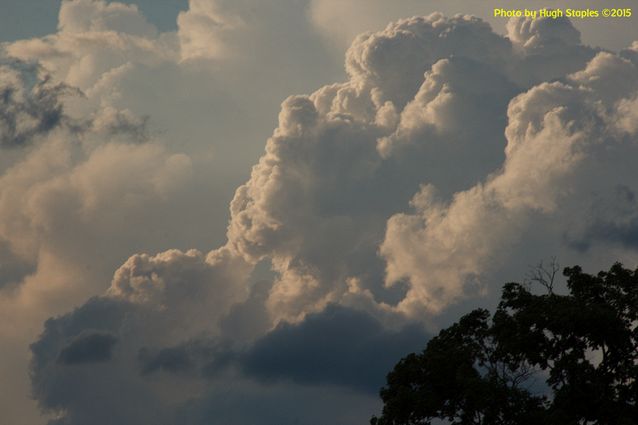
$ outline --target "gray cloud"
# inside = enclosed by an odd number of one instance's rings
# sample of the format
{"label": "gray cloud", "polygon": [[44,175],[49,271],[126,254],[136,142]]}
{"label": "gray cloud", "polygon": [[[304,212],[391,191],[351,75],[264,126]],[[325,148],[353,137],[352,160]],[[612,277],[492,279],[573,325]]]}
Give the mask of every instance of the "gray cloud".
{"label": "gray cloud", "polygon": [[383,384],[386,372],[406,353],[421,350],[430,338],[419,325],[409,325],[394,329],[387,329],[380,321],[366,313],[332,304],[322,312],[309,315],[300,323],[282,323],[274,329],[266,332],[245,347],[233,343],[234,335],[226,333],[221,336],[229,342],[224,343],[220,340],[194,340],[176,346],[160,349],[142,348],[138,356],[142,373],[147,374],[162,372],[191,375],[196,372],[209,379],[217,379],[230,371],[242,374],[245,378],[267,384],[293,382],[300,385],[332,385],[375,394]]}
{"label": "gray cloud", "polygon": [[569,244],[578,250],[585,251],[591,248],[596,242],[606,242],[612,244],[619,244],[631,249],[638,249],[638,202],[635,191],[624,185],[618,185],[616,188],[594,200],[588,211],[571,226],[566,235]]}
{"label": "gray cloud", "polygon": [[[77,386],[82,379],[73,381],[73,374],[68,375],[68,379],[63,379],[68,369],[59,358],[61,352],[72,347],[74,342],[81,348],[86,344],[86,337],[92,335],[108,335],[107,339],[112,338],[124,319],[124,315],[129,309],[127,305],[112,300],[95,298],[89,301],[69,314],[59,318],[48,320],[45,324],[44,331],[39,339],[30,346],[33,356],[31,364],[32,391],[42,408],[48,411],[55,411],[67,408],[69,404],[76,403],[75,398],[85,390]],[[79,361],[76,367],[91,368],[93,364]],[[114,344],[106,342],[107,350],[110,354]]]}
{"label": "gray cloud", "polygon": [[62,124],[64,117],[61,96],[66,93],[70,93],[72,89],[61,83],[56,83],[39,68],[25,64],[4,59],[0,63],[0,147],[18,147],[32,142],[36,136],[45,135]]}
{"label": "gray cloud", "polygon": [[376,397],[328,385],[312,387],[292,384],[283,384],[261,385],[237,379],[214,386],[203,397],[193,400],[180,408],[175,417],[174,423],[185,423],[195,425],[204,425],[212,423],[231,423],[241,425],[259,424],[270,425],[319,425],[328,423],[336,425],[348,425],[364,422],[369,418],[370,413],[379,410],[379,404]]}
{"label": "gray cloud", "polygon": [[144,348],[140,353],[140,361],[144,364],[142,372],[146,374],[156,372],[154,371],[162,370],[174,373],[187,370],[191,368],[191,362],[185,351],[174,348],[161,349],[157,354],[151,356]]}
{"label": "gray cloud", "polygon": [[307,316],[305,320],[298,324],[283,324],[256,342],[252,348],[242,356],[242,370],[249,376],[266,381],[287,380],[308,385],[325,384],[340,385],[375,394],[384,383],[385,375],[399,359],[407,353],[421,350],[429,338],[419,326],[410,326],[397,330],[388,330],[374,318],[364,313],[336,306],[328,306],[323,312]]}
{"label": "gray cloud", "polygon": [[[180,331],[180,338],[166,337],[182,327],[151,306],[109,297],[98,297],[64,316],[47,321],[44,333],[32,347],[32,389],[43,410],[60,413],[60,423],[71,425],[81,423],[96,415],[94,423],[110,423],[113,417],[106,412],[116,408],[119,423],[128,424],[151,421],[162,424],[184,419],[189,423],[200,423],[221,418],[247,424],[257,418],[240,407],[250,400],[253,405],[272,406],[262,411],[263,423],[280,420],[284,423],[316,423],[318,417],[335,419],[335,423],[350,423],[357,416],[376,408],[376,394],[389,367],[407,351],[419,350],[427,340],[426,334],[416,325],[394,330],[387,329],[377,320],[362,312],[334,306],[319,314],[308,316],[304,322],[292,325],[281,325],[242,349],[222,343],[233,335],[220,335],[218,339],[197,339],[198,333]],[[332,409],[318,416],[306,415],[314,403]],[[219,390],[230,383],[230,392],[220,399]],[[297,406],[291,410],[290,400],[296,400]],[[119,388],[118,396],[106,394]],[[207,391],[196,390],[203,382]],[[341,396],[347,403],[336,402]],[[340,397],[327,396],[339,393]],[[173,343],[185,339],[183,343]]]}
{"label": "gray cloud", "polygon": [[81,335],[76,338],[60,351],[57,362],[66,365],[70,365],[101,362],[105,362],[111,359],[112,348],[117,341],[116,337],[107,333],[90,333]]}
{"label": "gray cloud", "polygon": [[29,275],[35,272],[35,264],[31,261],[21,258],[12,252],[10,245],[6,242],[0,241],[0,291],[7,289],[14,289]]}

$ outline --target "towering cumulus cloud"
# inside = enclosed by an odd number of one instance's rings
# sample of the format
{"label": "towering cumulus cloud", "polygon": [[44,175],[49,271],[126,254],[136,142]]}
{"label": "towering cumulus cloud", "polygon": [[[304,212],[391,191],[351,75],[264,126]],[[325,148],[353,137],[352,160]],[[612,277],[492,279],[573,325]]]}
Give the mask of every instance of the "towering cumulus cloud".
{"label": "towering cumulus cloud", "polygon": [[[323,86],[310,95],[289,96],[282,104],[277,126],[247,181],[238,187],[231,202],[226,243],[208,253],[192,250],[133,255],[116,271],[108,289],[73,310],[49,319],[31,349],[32,391],[40,407],[56,425],[105,424],[349,424],[364,422],[378,407],[375,393],[388,369],[406,352],[419,349],[453,309],[464,303],[491,302],[504,279],[520,279],[520,266],[552,256],[591,267],[617,259],[635,263],[637,177],[633,159],[638,153],[638,57],[636,44],[618,53],[581,45],[580,34],[568,20],[511,20],[503,37],[478,18],[459,15],[449,18],[437,13],[398,21],[377,32],[358,35],[346,53],[347,81]],[[83,271],[73,259],[90,257],[77,239],[89,234],[108,245],[107,231],[126,241],[131,228],[120,229],[114,224],[160,210],[191,179],[193,160],[152,141],[146,119],[114,100],[128,96],[105,89],[132,68],[214,66],[237,59],[255,35],[280,39],[277,24],[257,24],[261,8],[248,2],[190,0],[190,8],[179,16],[177,33],[159,33],[131,6],[84,1],[65,2],[58,35],[15,43],[6,48],[7,54],[25,60],[39,58],[64,85],[47,78],[26,81],[13,66],[3,72],[2,143],[16,160],[4,168],[0,190],[0,254],[12,259],[7,287],[22,288],[14,297],[27,305],[47,265],[53,282],[60,265],[75,265],[78,274],[57,287],[99,275]],[[87,117],[65,114],[70,85],[80,87],[95,107]],[[290,13],[304,12],[307,2],[296,2]]]}
{"label": "towering cumulus cloud", "polygon": [[[508,101],[528,88],[526,84],[556,77],[557,70],[540,66],[555,59],[553,39],[573,60],[563,62],[561,76],[583,67],[596,53],[578,44],[578,33],[566,20],[528,27],[525,21],[511,23],[511,40],[494,34],[486,24],[474,17],[458,16],[450,19],[437,14],[400,21],[378,33],[359,36],[348,51],[346,63],[350,81],[326,87],[307,97],[291,97],[283,104],[278,126],[249,182],[238,189],[232,207],[229,242],[251,261],[269,257],[279,275],[267,302],[273,316],[294,320],[340,300],[416,314],[409,305],[435,312],[465,292],[465,280],[475,281],[505,236],[497,232],[484,232],[489,220],[510,220],[508,211],[483,210],[484,217],[451,216],[442,205],[449,200],[473,203],[464,207],[472,211],[478,199],[489,198],[483,190],[503,163],[517,178],[501,178],[504,194],[537,190],[520,173],[529,166],[515,156],[514,144],[543,153],[544,147],[532,141],[529,133],[518,134],[514,129],[536,108],[542,124],[546,105],[523,101],[528,94],[522,94],[508,105]],[[430,210],[434,216],[418,227],[410,215],[389,217],[405,208],[420,184],[427,185],[411,202],[416,211]],[[555,185],[553,170],[530,171],[548,179],[538,190],[544,192]],[[401,280],[409,290],[405,294],[388,293],[387,286]],[[552,168],[550,151],[536,162]],[[558,147],[551,145],[556,161],[566,161]],[[430,193],[439,189],[443,204],[436,203]],[[434,236],[417,240],[420,227]],[[398,296],[404,298],[396,308],[387,303]],[[524,215],[536,209],[529,203],[522,205]],[[512,226],[523,226],[517,217],[511,218]],[[452,268],[461,275],[453,277],[444,269]],[[506,139],[502,136],[509,117]],[[473,232],[478,241],[470,242]],[[544,42],[550,46],[545,54]]]}

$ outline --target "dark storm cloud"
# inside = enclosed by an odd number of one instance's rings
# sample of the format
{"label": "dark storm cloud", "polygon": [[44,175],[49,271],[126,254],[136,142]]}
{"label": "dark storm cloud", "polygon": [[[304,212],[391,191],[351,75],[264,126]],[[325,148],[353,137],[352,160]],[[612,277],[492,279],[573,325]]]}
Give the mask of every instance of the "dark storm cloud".
{"label": "dark storm cloud", "polygon": [[365,313],[337,306],[331,306],[321,313],[310,315],[300,324],[283,324],[261,339],[246,353],[242,356],[242,370],[249,376],[265,381],[288,380],[303,384],[328,384],[339,385],[376,393],[384,381],[385,375],[398,360],[407,353],[422,349],[429,338],[420,327],[410,326],[396,331],[386,329],[376,320]]}
{"label": "dark storm cloud", "polygon": [[96,332],[80,335],[69,344],[61,350],[57,360],[59,364],[70,365],[92,363],[105,362],[111,359],[112,354],[112,350],[118,339],[111,334]]}
{"label": "dark storm cloud", "polygon": [[[42,335],[32,346],[32,388],[37,401],[46,412],[66,412],[59,424],[107,424],[113,418],[126,425],[144,423],[171,424],[175,423],[204,424],[222,418],[236,424],[272,423],[277,424],[304,424],[323,423],[316,418],[344,425],[352,423],[355,413],[361,417],[376,408],[376,392],[383,383],[384,375],[397,360],[408,352],[421,349],[427,341],[427,336],[417,327],[389,330],[367,314],[342,307],[331,306],[321,313],[310,315],[303,323],[279,326],[245,349],[231,347],[220,342],[232,336],[226,335],[211,339],[192,340],[179,344],[149,343],[149,334],[164,333],[159,314],[140,305],[99,296],[69,314],[48,320]],[[209,382],[208,390],[193,399],[176,394],[170,397],[183,398],[170,409],[156,398],[155,391],[158,382],[174,382],[178,376],[185,382]],[[253,415],[255,405],[262,411]]]}
{"label": "dark storm cloud", "polygon": [[345,387],[373,394],[382,386],[386,373],[406,353],[422,350],[430,337],[417,325],[408,326],[395,330],[386,328],[377,320],[367,313],[335,305],[331,305],[321,313],[311,314],[302,322],[295,324],[283,323],[245,349],[235,349],[216,340],[191,341],[177,346],[159,349],[145,348],[140,349],[138,359],[142,375],[147,375],[160,372],[187,375],[196,371],[211,380],[230,370],[238,370],[247,379],[269,384],[291,381],[300,385],[329,385]]}
{"label": "dark storm cloud", "polygon": [[192,363],[188,351],[180,348],[179,346],[175,348],[168,348],[162,349],[155,353],[149,352],[149,349],[141,349],[139,353],[139,359],[142,366],[142,374],[148,374],[160,370],[164,370],[169,372],[176,373],[187,370],[192,368]]}
{"label": "dark storm cloud", "polygon": [[196,340],[175,346],[157,349],[144,347],[138,351],[138,360],[142,376],[162,372],[173,374],[191,375],[198,374],[210,379],[216,378],[219,373],[236,364],[239,355],[228,346],[215,340]]}
{"label": "dark storm cloud", "polygon": [[128,304],[123,302],[104,298],[94,298],[72,312],[63,316],[47,320],[44,326],[44,330],[39,339],[31,345],[32,358],[31,365],[32,387],[35,395],[40,399],[44,406],[48,405],[50,400],[54,407],[54,400],[59,397],[51,379],[59,367],[71,363],[80,363],[84,360],[89,360],[110,355],[110,351],[116,340],[115,332],[130,309]]}

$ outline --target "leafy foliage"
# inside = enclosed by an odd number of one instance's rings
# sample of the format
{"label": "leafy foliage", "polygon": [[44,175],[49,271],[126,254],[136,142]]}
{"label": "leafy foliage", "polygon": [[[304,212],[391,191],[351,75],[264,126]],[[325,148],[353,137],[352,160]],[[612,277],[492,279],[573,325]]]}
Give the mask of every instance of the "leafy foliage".
{"label": "leafy foliage", "polygon": [[533,279],[546,288],[546,293],[539,295],[533,293],[529,284],[509,283],[504,286],[500,304],[490,319],[490,312],[481,309],[473,311],[432,339],[422,353],[409,355],[401,360],[387,376],[387,385],[380,391],[384,405],[382,417],[372,417],[371,425],[430,425],[435,418],[455,425],[596,424],[622,425],[638,423],[638,270],[630,271],[617,262],[609,271],[591,275],[584,273],[579,266],[564,269],[569,295],[560,295],[553,292],[554,273],[543,270]]}

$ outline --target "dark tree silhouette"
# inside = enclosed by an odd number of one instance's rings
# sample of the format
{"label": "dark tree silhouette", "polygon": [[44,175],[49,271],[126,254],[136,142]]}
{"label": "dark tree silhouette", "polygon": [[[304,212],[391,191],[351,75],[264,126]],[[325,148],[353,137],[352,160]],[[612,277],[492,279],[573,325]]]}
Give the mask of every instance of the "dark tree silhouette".
{"label": "dark tree silhouette", "polygon": [[[387,376],[387,385],[380,391],[384,404],[382,416],[370,419],[372,425],[428,425],[435,419],[457,425],[519,425],[526,424],[583,425],[587,424],[612,425],[638,424],[638,271],[627,270],[617,263],[608,271],[592,275],[584,273],[579,266],[564,269],[569,294],[561,295],[554,293],[553,280],[557,269],[553,262],[550,270],[539,267],[527,284],[509,283],[504,286],[500,304],[493,315],[482,309],[472,311],[430,341],[423,352],[404,357]],[[541,296],[530,291],[534,281],[547,289]]]}

